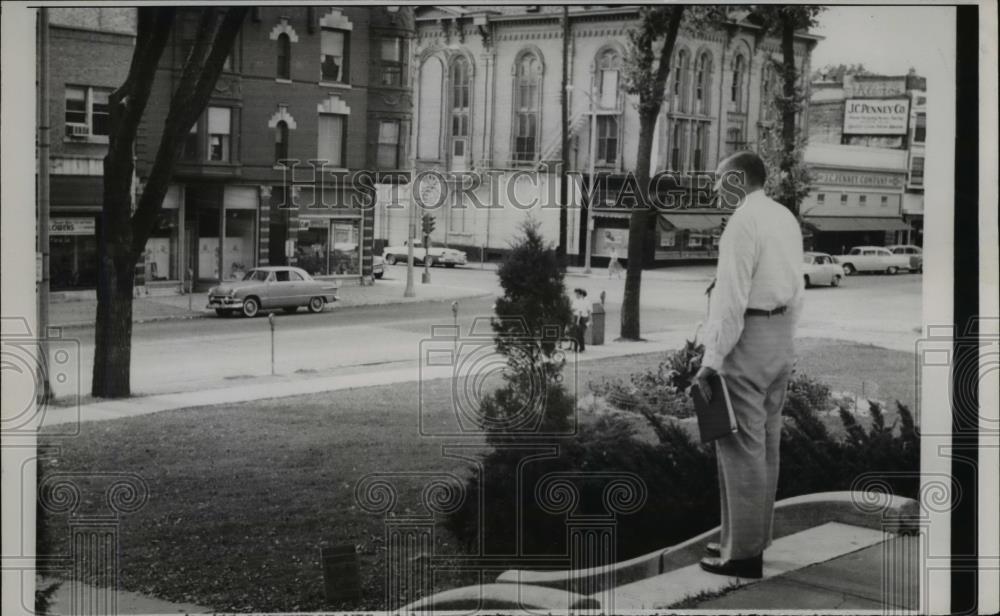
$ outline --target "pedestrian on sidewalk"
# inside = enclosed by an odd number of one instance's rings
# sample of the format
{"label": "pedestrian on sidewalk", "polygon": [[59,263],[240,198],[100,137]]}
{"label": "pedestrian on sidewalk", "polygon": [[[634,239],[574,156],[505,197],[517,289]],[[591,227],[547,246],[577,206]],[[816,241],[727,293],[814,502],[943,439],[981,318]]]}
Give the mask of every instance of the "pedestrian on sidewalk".
{"label": "pedestrian on sidewalk", "polygon": [[701,560],[700,568],[712,573],[749,578],[762,578],[763,551],[771,544],[774,501],[778,479],[781,412],[794,361],[793,336],[803,300],[803,236],[795,218],[787,208],[764,195],[766,169],[759,155],[742,151],[722,161],[718,169],[715,189],[728,204],[738,204],[721,237],[716,278],[710,291],[708,318],[701,331],[705,350],[702,366],[695,378],[701,391],[712,393],[707,381],[714,373],[721,373],[726,381],[738,427],[736,432],[715,441],[718,462],[721,510],[721,542],[707,546],[708,557]]}
{"label": "pedestrian on sidewalk", "polygon": [[613,277],[621,279],[622,268],[623,269],[618,257],[617,247],[611,247],[611,254],[608,269],[608,275],[609,279]]}
{"label": "pedestrian on sidewalk", "polygon": [[575,296],[571,304],[573,319],[572,329],[576,352],[583,352],[585,349],[585,342],[584,335],[590,319],[592,311],[591,303],[587,299],[587,291],[581,288],[576,288],[574,291]]}

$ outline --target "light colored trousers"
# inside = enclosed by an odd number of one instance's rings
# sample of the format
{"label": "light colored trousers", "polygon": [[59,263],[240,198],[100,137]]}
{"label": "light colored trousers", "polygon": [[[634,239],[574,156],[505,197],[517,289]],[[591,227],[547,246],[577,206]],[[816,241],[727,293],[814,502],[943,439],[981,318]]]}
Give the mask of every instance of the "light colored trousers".
{"label": "light colored trousers", "polygon": [[794,362],[794,320],[788,312],[774,316],[747,316],[742,334],[737,344],[723,362],[722,371],[726,379],[739,428],[738,432],[715,441],[718,463],[721,504],[721,556],[724,560],[750,558],[762,553],[771,543],[773,511],[779,468],[779,452],[782,417],[781,412]]}

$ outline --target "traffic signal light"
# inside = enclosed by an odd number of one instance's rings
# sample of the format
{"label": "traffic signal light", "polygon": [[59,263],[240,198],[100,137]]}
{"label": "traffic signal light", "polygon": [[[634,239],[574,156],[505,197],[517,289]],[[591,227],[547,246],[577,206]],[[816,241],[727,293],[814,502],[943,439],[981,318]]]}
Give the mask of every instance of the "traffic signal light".
{"label": "traffic signal light", "polygon": [[435,218],[430,214],[424,214],[422,218],[422,235],[426,236],[430,236],[433,232],[435,228],[436,222]]}

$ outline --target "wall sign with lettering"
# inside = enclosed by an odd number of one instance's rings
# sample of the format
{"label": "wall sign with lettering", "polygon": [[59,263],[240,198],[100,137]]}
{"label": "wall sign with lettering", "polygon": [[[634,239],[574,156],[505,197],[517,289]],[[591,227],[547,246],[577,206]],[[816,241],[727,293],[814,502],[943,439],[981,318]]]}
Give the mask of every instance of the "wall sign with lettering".
{"label": "wall sign with lettering", "polygon": [[905,135],[907,131],[910,101],[907,97],[895,99],[849,99],[845,101],[844,126],[843,130],[844,134],[884,135]]}

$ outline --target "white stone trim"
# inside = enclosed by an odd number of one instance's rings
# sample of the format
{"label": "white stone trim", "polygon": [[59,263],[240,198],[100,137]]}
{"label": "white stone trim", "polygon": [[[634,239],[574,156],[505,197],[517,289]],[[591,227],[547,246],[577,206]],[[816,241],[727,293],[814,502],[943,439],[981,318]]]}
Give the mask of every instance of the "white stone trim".
{"label": "white stone trim", "polygon": [[281,121],[285,121],[289,129],[293,130],[297,128],[294,118],[289,114],[286,106],[280,104],[278,111],[272,115],[268,123],[268,127],[272,129],[276,128],[278,123]]}
{"label": "white stone trim", "polygon": [[288,35],[290,42],[296,43],[299,42],[299,38],[293,27],[288,22],[287,18],[282,17],[279,22],[270,32],[269,36],[270,40],[276,41],[281,34],[284,33]]}
{"label": "white stone trim", "polygon": [[326,28],[331,28],[350,31],[353,31],[353,25],[350,21],[340,10],[335,8],[325,15],[320,20],[320,26]]}
{"label": "white stone trim", "polygon": [[336,95],[331,94],[325,101],[317,106],[318,113],[324,113],[348,115],[350,114],[350,108],[343,99]]}

